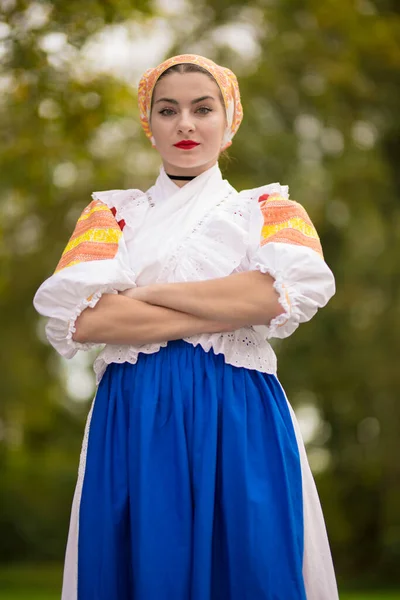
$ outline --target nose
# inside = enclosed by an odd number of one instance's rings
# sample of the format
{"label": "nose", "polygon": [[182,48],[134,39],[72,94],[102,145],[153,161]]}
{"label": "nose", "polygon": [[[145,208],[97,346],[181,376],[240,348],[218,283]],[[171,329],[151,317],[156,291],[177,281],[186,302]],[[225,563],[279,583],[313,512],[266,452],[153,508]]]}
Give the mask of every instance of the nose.
{"label": "nose", "polygon": [[182,111],[180,115],[180,118],[178,122],[178,132],[181,133],[185,134],[187,133],[191,133],[195,130],[195,126],[192,118],[189,111]]}

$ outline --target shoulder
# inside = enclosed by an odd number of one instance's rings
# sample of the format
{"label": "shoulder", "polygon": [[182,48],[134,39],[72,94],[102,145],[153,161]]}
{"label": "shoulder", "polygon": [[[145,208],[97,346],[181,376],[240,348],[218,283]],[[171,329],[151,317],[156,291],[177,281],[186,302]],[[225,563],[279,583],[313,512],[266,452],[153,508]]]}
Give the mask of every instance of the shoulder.
{"label": "shoulder", "polygon": [[272,183],[250,189],[246,189],[238,192],[232,188],[235,192],[230,198],[225,208],[222,212],[225,212],[229,220],[237,220],[238,224],[245,221],[252,227],[257,228],[264,217],[265,205],[265,201],[268,200],[270,207],[272,200],[275,204],[278,203],[293,204],[289,199],[289,190],[288,186],[277,183]]}
{"label": "shoulder", "polygon": [[293,247],[308,247],[323,256],[320,240],[314,225],[305,208],[299,202],[289,199],[288,186],[282,186],[277,183],[241,192],[251,198],[251,219],[250,224],[252,232],[258,239],[261,246],[272,242],[289,244]]}
{"label": "shoulder", "polygon": [[110,233],[113,229],[122,231],[126,225],[125,216],[126,210],[136,204],[134,201],[147,201],[146,196],[141,190],[132,189],[126,190],[109,190],[91,193],[92,201],[84,207],[77,221],[70,243],[74,242],[75,238],[83,239],[83,236],[88,237],[96,232],[98,236],[102,235],[104,238],[104,232]]}
{"label": "shoulder", "polygon": [[300,218],[311,224],[310,218],[307,213],[306,209],[298,202],[289,198],[289,189],[287,185],[282,185],[279,183],[273,183],[240,192],[239,196],[249,201],[251,206],[250,211],[252,215],[253,219],[263,220],[264,224],[271,223],[277,220],[280,222],[284,219],[285,223],[290,220],[290,226],[295,223],[291,220]]}
{"label": "shoulder", "polygon": [[146,194],[141,189],[127,189],[123,190],[119,189],[114,190],[98,191],[92,193],[92,197],[93,201],[101,202],[110,208],[119,211],[123,209],[128,205],[130,205],[136,201],[146,199]]}
{"label": "shoulder", "polygon": [[132,221],[132,217],[140,206],[141,213],[144,207],[148,207],[149,200],[145,192],[139,189],[122,189],[101,191],[92,193],[92,201],[88,208],[95,206],[101,207],[113,216],[122,230],[126,223]]}
{"label": "shoulder", "polygon": [[260,186],[256,188],[248,189],[239,192],[239,196],[251,200],[258,202],[262,196],[269,196],[273,195],[275,196],[279,196],[283,199],[289,200],[289,189],[287,185],[282,185],[276,182]]}

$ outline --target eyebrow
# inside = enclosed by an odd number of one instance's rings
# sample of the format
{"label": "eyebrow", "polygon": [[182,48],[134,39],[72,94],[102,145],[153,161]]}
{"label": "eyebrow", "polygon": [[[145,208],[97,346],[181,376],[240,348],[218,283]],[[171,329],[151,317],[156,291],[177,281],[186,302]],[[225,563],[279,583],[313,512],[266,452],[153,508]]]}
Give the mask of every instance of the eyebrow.
{"label": "eyebrow", "polygon": [[[195,99],[191,101],[192,105],[205,100],[215,100],[215,98],[209,95],[207,95]],[[156,101],[155,104],[162,102],[167,102],[172,104],[179,105],[178,101],[174,99],[163,97]]]}

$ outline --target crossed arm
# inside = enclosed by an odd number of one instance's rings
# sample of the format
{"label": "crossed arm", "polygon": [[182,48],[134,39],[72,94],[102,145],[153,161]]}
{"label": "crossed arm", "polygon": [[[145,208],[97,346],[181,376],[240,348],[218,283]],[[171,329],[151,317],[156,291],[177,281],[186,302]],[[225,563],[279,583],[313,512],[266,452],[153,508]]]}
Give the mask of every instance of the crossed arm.
{"label": "crossed arm", "polygon": [[136,288],[117,294],[104,294],[95,307],[85,309],[76,321],[76,331],[72,338],[76,341],[85,343],[89,342],[115,344],[141,344],[174,340],[198,334],[232,331],[244,326],[266,324],[283,312],[277,293],[273,286],[274,280],[270,275],[255,271],[251,271],[211,280],[198,282],[159,284]]}

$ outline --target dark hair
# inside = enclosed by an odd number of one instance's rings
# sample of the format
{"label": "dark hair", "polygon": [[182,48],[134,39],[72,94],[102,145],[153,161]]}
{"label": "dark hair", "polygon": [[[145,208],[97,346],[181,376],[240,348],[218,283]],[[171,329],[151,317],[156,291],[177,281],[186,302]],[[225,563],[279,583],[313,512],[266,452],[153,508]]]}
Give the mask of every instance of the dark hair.
{"label": "dark hair", "polygon": [[153,104],[154,91],[158,83],[161,79],[169,74],[176,72],[181,74],[192,73],[201,73],[207,75],[213,82],[217,84],[220,100],[225,111],[225,105],[221,91],[219,86],[213,75],[204,68],[198,65],[190,63],[180,63],[172,66],[165,70],[159,77],[154,87],[152,96],[151,101],[151,111]]}

